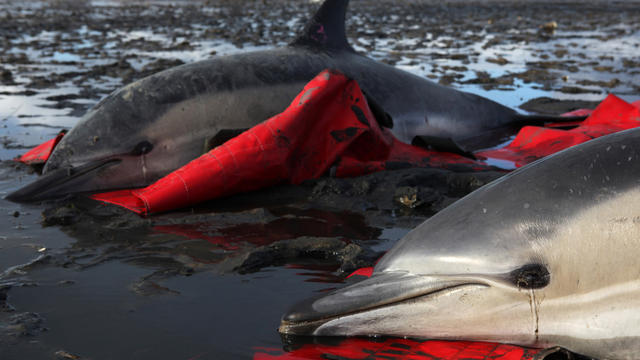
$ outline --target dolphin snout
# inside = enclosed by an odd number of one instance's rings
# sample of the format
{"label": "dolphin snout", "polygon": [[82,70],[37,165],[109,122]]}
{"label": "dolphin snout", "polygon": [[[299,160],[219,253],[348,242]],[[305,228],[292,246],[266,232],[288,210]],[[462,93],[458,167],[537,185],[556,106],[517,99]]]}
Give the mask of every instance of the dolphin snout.
{"label": "dolphin snout", "polygon": [[[333,320],[352,315],[379,309],[412,299],[468,285],[490,286],[484,283],[460,277],[447,277],[416,275],[403,272],[391,272],[379,274],[358,283],[317,298],[308,299],[295,305],[283,316],[279,330],[282,334],[303,335],[318,335],[318,329],[324,324]],[[336,335],[350,335],[345,333]]]}
{"label": "dolphin snout", "polygon": [[15,202],[36,202],[60,198],[70,194],[91,191],[101,188],[97,184],[108,182],[108,177],[103,175],[102,171],[120,163],[120,159],[113,158],[104,160],[97,160],[78,166],[71,166],[58,168],[47,172],[35,181],[25,186],[6,196],[6,199]]}

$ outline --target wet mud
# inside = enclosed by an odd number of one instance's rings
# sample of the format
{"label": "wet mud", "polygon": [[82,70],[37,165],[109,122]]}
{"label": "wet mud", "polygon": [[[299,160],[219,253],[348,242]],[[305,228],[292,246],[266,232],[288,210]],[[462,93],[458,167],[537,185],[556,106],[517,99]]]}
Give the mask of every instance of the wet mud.
{"label": "wet mud", "polygon": [[[505,173],[499,170],[471,173],[431,169],[401,169],[349,179],[324,177],[293,186],[285,185],[217,200],[174,212],[145,217],[80,196],[42,204],[16,204],[0,200],[0,359],[152,359],[160,358],[215,359],[251,358],[256,349],[284,347],[276,331],[281,314],[296,301],[342,285],[354,269],[371,265],[405,233],[457,199]],[[317,3],[295,0],[146,2],[63,0],[14,2],[0,0],[0,192],[3,196],[36,178],[39,170],[10,161],[15,156],[70,127],[101,98],[122,85],[167,68],[215,56],[286,45],[309,17]],[[348,16],[348,34],[355,49],[373,58],[454,87],[479,94],[524,111],[557,114],[595,105],[610,92],[632,101],[640,98],[640,2],[472,1],[353,1]]]}

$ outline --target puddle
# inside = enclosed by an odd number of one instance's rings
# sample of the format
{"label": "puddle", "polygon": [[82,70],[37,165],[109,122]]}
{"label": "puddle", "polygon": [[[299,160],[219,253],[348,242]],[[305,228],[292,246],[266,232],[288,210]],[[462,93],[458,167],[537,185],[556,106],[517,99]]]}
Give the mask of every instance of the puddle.
{"label": "puddle", "polygon": [[[132,284],[145,274],[146,269],[119,263],[112,263],[80,272],[57,269],[34,271],[29,275],[38,282],[39,286],[11,289],[11,301],[21,305],[17,311],[37,311],[45,319],[44,323],[48,330],[38,335],[36,347],[49,354],[62,350],[87,358],[155,359],[160,358],[184,359],[201,358],[252,358],[254,345],[281,347],[280,338],[274,330],[279,324],[279,318],[291,302],[327,287],[325,283],[309,282],[299,269],[276,268],[245,276],[239,275],[215,276],[205,273],[165,280],[160,286],[172,289],[168,294],[141,298],[129,289]],[[6,359],[15,358],[22,352],[4,348]],[[40,296],[46,291],[47,297]]]}

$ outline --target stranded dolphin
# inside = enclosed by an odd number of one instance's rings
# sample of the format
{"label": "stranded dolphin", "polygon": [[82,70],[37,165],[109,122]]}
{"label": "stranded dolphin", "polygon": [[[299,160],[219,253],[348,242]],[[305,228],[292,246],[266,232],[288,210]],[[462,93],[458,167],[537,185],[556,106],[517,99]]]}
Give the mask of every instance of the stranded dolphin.
{"label": "stranded dolphin", "polygon": [[298,304],[283,318],[280,332],[292,334],[335,335],[385,335],[503,342],[538,347],[561,346],[590,357],[613,359],[637,358],[640,353],[640,191],[640,129],[633,129],[600,138],[568,149],[522,168],[481,188],[436,214],[401,239],[376,265],[372,277],[319,298]]}
{"label": "stranded dolphin", "polygon": [[37,181],[9,195],[8,199],[18,201],[36,201],[72,193],[146,186],[192,160],[239,130],[249,128],[284,110],[297,93],[317,74],[327,68],[335,69],[358,81],[362,89],[394,118],[393,134],[402,141],[409,142],[417,135],[462,137],[516,122],[550,120],[544,117],[529,117],[517,114],[514,110],[479,96],[444,87],[404,71],[372,60],[355,52],[346,40],[344,23],[348,0],[326,0],[298,38],[284,48],[219,57],[170,69],[135,82],[116,91],[104,99],[88,112],[57,146],[43,170],[43,176]]}

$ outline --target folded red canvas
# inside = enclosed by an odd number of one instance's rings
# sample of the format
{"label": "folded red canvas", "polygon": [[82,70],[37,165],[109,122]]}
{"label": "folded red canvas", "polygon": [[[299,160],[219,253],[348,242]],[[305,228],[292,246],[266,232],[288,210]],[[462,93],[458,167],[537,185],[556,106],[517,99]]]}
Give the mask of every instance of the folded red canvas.
{"label": "folded red canvas", "polygon": [[40,165],[46,163],[56,145],[57,145],[67,131],[60,131],[56,137],[45,142],[35,147],[24,154],[14,159],[15,160],[26,164],[33,165]]}

